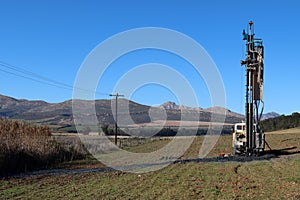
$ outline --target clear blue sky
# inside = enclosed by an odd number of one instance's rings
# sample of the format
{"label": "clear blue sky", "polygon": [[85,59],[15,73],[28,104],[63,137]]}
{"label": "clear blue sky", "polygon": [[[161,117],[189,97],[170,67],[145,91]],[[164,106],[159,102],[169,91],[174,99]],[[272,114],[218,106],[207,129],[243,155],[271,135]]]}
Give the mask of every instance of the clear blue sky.
{"label": "clear blue sky", "polygon": [[[249,20],[254,20],[256,36],[264,40],[265,50],[265,87],[264,98],[266,106],[266,112],[273,111],[283,114],[289,114],[295,111],[300,111],[299,103],[300,99],[299,86],[298,82],[300,75],[299,61],[300,1],[295,0],[275,1],[238,1],[210,0],[204,1],[196,0],[190,1],[166,0],[162,1],[156,0],[147,1],[135,0],[120,1],[112,0],[108,1],[70,0],[17,0],[0,0],[0,61],[2,61],[59,82],[73,85],[77,72],[85,58],[93,48],[110,36],[129,29],[143,27],[162,27],[172,29],[183,33],[191,37],[203,46],[215,62],[222,76],[226,91],[228,108],[234,111],[242,113],[244,108],[244,68],[239,65],[240,61],[243,57],[243,50],[244,44],[241,33],[246,26]],[[0,71],[0,94],[25,99],[39,99],[51,102],[60,102],[72,98],[72,90],[54,87]],[[114,65],[106,75],[103,85],[98,87],[98,92],[107,93],[111,92],[116,81],[128,70],[136,65],[151,62],[155,62],[167,64],[182,72],[185,65],[181,60],[162,52],[148,50],[129,55],[122,63],[122,59]],[[165,88],[154,85],[141,88],[132,96],[132,100],[149,105],[160,104],[168,100],[176,101],[174,95]],[[210,107],[210,100],[203,81],[200,80],[198,95],[201,107]],[[197,89],[197,81],[193,81],[193,71],[185,71],[187,78],[191,77],[191,84]],[[16,71],[0,66],[2,70],[17,73]],[[106,99],[110,97],[102,95],[96,98]],[[126,62],[127,66],[122,68]]]}

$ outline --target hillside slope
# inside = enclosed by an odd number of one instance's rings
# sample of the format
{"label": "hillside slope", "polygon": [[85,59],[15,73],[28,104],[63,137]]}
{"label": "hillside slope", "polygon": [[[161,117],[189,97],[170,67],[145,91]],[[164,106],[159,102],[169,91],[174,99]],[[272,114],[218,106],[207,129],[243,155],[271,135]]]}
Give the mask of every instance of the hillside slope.
{"label": "hillside slope", "polygon": [[[226,123],[232,123],[239,122],[243,119],[243,115],[238,114],[224,108],[212,109],[192,108],[184,106],[179,106],[172,102],[167,102],[158,107],[152,107],[124,99],[119,99],[118,104],[118,115],[120,119],[123,119],[123,123],[147,123],[156,120],[164,119],[171,120],[181,120],[181,113],[186,115],[185,121],[210,121],[213,110],[217,115],[221,115],[221,110],[227,114],[226,119]],[[4,117],[14,119],[28,120],[37,123],[49,125],[61,125],[59,126],[73,125],[72,100],[65,101],[60,103],[50,103],[43,101],[32,101],[20,99],[16,99],[6,96],[0,95],[0,117]],[[114,110],[114,101],[108,100],[97,100],[93,101],[83,100],[75,100],[80,103],[80,107],[83,108],[92,104],[94,104],[99,123],[104,124],[114,124],[114,118],[113,114]],[[126,120],[126,105],[129,105],[130,120]]]}

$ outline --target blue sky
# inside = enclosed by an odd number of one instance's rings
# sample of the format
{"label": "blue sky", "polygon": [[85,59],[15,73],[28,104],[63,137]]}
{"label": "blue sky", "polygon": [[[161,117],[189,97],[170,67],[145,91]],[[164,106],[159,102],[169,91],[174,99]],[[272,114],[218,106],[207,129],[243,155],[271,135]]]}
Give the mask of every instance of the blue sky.
{"label": "blue sky", "polygon": [[[78,71],[86,56],[100,43],[111,36],[120,32],[135,28],[148,27],[161,27],[176,30],[194,39],[205,48],[216,64],[222,77],[226,91],[227,103],[227,108],[237,112],[243,113],[244,105],[244,68],[239,65],[240,61],[243,57],[244,44],[241,33],[246,27],[249,20],[254,20],[256,36],[263,39],[265,47],[265,84],[264,88],[265,112],[273,111],[283,114],[289,114],[299,110],[300,95],[298,91],[298,83],[300,72],[298,57],[299,57],[300,7],[300,2],[295,0],[279,1],[245,1],[224,1],[220,0],[202,1],[155,0],[149,1],[129,0],[125,1],[53,0],[20,1],[12,0],[0,0],[0,7],[0,61],[5,62],[28,71],[68,85],[73,85]],[[96,98],[106,99],[111,98],[105,94],[111,93],[117,81],[124,73],[137,65],[152,62],[167,64],[186,76],[197,93],[201,107],[210,107],[210,98],[204,82],[201,78],[197,78],[194,73],[183,60],[164,52],[148,50],[129,54],[127,58],[121,58],[109,69],[98,88],[98,93],[104,93]],[[39,99],[51,102],[60,102],[72,98],[72,90],[55,87],[13,75],[6,72],[20,73],[0,65],[0,94],[25,99]],[[168,100],[176,101],[176,97],[168,88],[164,88],[157,85],[146,85],[135,92],[130,98],[142,104],[155,105],[160,104]]]}

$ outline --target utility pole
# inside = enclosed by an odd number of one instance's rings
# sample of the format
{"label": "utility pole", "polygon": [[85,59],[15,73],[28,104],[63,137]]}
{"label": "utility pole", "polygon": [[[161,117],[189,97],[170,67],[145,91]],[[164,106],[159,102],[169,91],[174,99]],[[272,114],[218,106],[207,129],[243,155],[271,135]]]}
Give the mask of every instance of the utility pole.
{"label": "utility pole", "polygon": [[118,97],[123,97],[125,96],[117,93],[115,94],[110,94],[109,96],[115,97],[115,136],[114,141],[116,146],[117,144],[117,138],[118,132],[117,117],[117,113],[118,113],[117,109],[118,101]]}

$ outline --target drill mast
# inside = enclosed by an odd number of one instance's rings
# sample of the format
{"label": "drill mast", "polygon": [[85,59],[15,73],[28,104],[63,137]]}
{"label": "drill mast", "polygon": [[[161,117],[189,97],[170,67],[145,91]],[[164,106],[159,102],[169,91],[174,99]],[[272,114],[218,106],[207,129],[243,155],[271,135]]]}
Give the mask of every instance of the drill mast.
{"label": "drill mast", "polygon": [[264,55],[264,48],[261,39],[255,38],[253,22],[250,20],[247,34],[245,30],[243,32],[243,38],[246,42],[246,46],[247,50],[246,55],[246,60],[241,61],[241,65],[245,65],[246,71],[246,95],[245,110],[246,142],[245,153],[250,156],[250,155],[257,154],[264,151],[264,135],[262,132],[260,125],[260,120],[263,110],[263,89]]}

